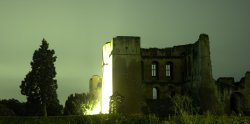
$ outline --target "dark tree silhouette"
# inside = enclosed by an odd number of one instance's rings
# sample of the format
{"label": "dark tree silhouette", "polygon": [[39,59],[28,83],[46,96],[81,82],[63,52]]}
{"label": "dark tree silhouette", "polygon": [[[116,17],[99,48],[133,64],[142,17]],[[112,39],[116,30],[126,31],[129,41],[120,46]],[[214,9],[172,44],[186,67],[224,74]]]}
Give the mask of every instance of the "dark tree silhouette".
{"label": "dark tree silhouette", "polygon": [[15,116],[15,112],[4,105],[0,104],[0,116]]}
{"label": "dark tree silhouette", "polygon": [[76,93],[73,95],[72,93],[69,97],[68,95],[68,98],[65,103],[64,114],[65,115],[81,115],[83,114],[82,105],[86,103],[87,103],[87,100],[88,102],[90,96],[89,94],[81,93]]}
{"label": "dark tree silhouette", "polygon": [[16,116],[24,116],[26,112],[25,111],[25,103],[19,101],[15,99],[2,99],[1,101],[0,99],[0,103],[3,107],[4,106],[9,109],[13,111],[14,112]]}
{"label": "dark tree silhouette", "polygon": [[64,114],[65,115],[81,115],[81,106],[84,100],[85,98],[86,100],[86,94],[84,93],[81,94],[75,93],[75,95],[71,94],[72,95],[68,96],[68,98],[65,103]]}
{"label": "dark tree silhouette", "polygon": [[121,93],[116,92],[111,96],[110,96],[109,113],[114,113],[112,114],[120,113],[122,108],[123,108],[123,104],[125,97],[120,94]]}
{"label": "dark tree silhouette", "polygon": [[31,62],[31,66],[32,70],[28,73],[22,82],[20,86],[21,90],[21,94],[26,95],[27,97],[27,104],[26,102],[27,113],[30,115],[45,115],[43,116],[52,115],[57,115],[61,114],[62,108],[57,97],[56,89],[58,88],[57,83],[58,82],[54,79],[56,75],[56,71],[55,68],[54,63],[56,60],[56,56],[54,56],[55,53],[53,49],[49,49],[49,45],[45,39],[43,39],[39,49],[34,51],[33,57],[33,61]]}
{"label": "dark tree silhouette", "polygon": [[90,93],[76,93],[73,95],[72,93],[69,97],[68,95],[68,98],[65,103],[64,111],[64,115],[82,115],[86,114],[87,111],[93,109],[94,105],[96,104],[96,100],[97,100],[94,96],[94,94]]}

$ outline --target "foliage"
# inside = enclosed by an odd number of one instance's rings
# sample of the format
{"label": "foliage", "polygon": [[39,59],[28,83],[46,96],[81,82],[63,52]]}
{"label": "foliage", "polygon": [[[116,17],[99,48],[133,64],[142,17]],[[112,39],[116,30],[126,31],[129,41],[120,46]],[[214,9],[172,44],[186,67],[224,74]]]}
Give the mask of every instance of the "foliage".
{"label": "foliage", "polygon": [[127,115],[115,114],[112,114],[108,115],[97,115],[77,116],[51,116],[44,118],[46,117],[0,117],[0,124],[6,124],[4,123],[13,124],[56,124],[54,123],[63,124],[157,124],[159,123],[159,119],[158,118],[154,116],[134,115]]}
{"label": "foliage", "polygon": [[54,79],[56,75],[56,71],[55,68],[54,63],[56,60],[56,56],[53,55],[55,54],[54,50],[48,49],[50,47],[45,39],[43,39],[39,49],[34,51],[33,57],[33,61],[31,62],[31,66],[32,70],[28,73],[22,82],[20,86],[21,90],[21,94],[26,95],[27,97],[27,101],[26,106],[28,115],[42,115],[47,116],[47,114],[50,115],[60,115],[61,113],[62,107],[59,103],[59,99],[58,101],[57,96],[56,89],[58,88],[57,83],[58,82]]}
{"label": "foliage", "polygon": [[[21,116],[25,115],[25,103],[22,103],[15,99],[7,99],[9,100],[4,99],[2,100],[0,100],[0,104],[11,110],[15,115]],[[0,112],[2,115],[3,113],[4,112]]]}
{"label": "foliage", "polygon": [[177,117],[172,117],[168,120],[161,121],[163,122],[161,123],[170,124],[249,124],[250,122],[250,117],[246,116],[245,117],[237,116],[219,116],[213,115],[210,113],[205,114],[207,115],[189,115],[185,116],[186,120],[184,122],[181,118]]}
{"label": "foliage", "polygon": [[147,99],[145,103],[143,103],[143,107],[141,109],[143,113],[147,115],[150,114],[154,114],[159,117],[162,118],[164,118],[174,114],[173,108],[170,107],[173,106],[171,97],[166,97],[168,98],[153,100],[155,99]]}
{"label": "foliage", "polygon": [[118,93],[118,92],[114,92],[112,96],[110,96],[110,105],[109,103],[110,107],[109,113],[115,113],[113,114],[119,113],[122,107],[122,103],[124,102],[125,97]]}
{"label": "foliage", "polygon": [[196,108],[193,106],[193,102],[191,98],[187,96],[184,95],[180,96],[182,95],[177,95],[172,98],[173,108],[176,115],[181,115],[185,113],[189,114],[187,115],[192,115],[197,113],[198,112],[198,108]]}
{"label": "foliage", "polygon": [[65,103],[64,113],[62,114],[67,115],[86,115],[88,110],[90,110],[94,108],[96,104],[97,100],[95,96],[93,96],[95,95],[91,93],[85,94],[87,93],[77,93],[73,94],[70,94],[68,97],[68,98]]}
{"label": "foliage", "polygon": [[72,93],[69,97],[68,95],[68,98],[65,103],[64,114],[65,115],[80,115],[82,114],[82,110],[81,107],[83,103],[87,103],[86,102],[88,98],[87,99],[87,94],[83,93],[76,93],[73,95]]}
{"label": "foliage", "polygon": [[208,84],[204,85],[206,84],[202,85],[197,89],[197,92],[196,92],[191,95],[193,99],[193,103],[196,105],[198,105],[200,109],[199,108],[199,113],[202,114],[206,114],[208,111],[214,114],[220,114],[221,112],[221,110],[220,110],[222,106],[220,105],[217,94],[215,89],[217,89],[213,86],[206,86],[210,84]]}
{"label": "foliage", "polygon": [[4,105],[0,104],[0,116],[15,116],[15,112]]}
{"label": "foliage", "polygon": [[177,119],[178,121],[176,122],[180,123],[191,124],[196,122],[197,120],[197,115],[198,109],[195,109],[195,108],[192,103],[192,99],[189,97],[184,95],[180,96],[181,95],[177,95],[172,98],[173,107],[175,114],[175,116],[179,119]]}
{"label": "foliage", "polygon": [[81,106],[81,111],[83,115],[85,115],[90,114],[88,112],[94,109],[99,101],[98,102],[99,99],[95,96],[96,95],[92,93],[88,93],[87,96],[87,97],[86,101],[83,102]]}
{"label": "foliage", "polygon": [[0,116],[0,124],[7,124],[5,123],[12,124],[56,124],[54,123],[63,124],[183,124],[235,124],[249,124],[250,122],[250,117],[248,116],[218,116],[207,113],[206,115],[198,115],[195,116],[189,115],[185,117],[190,118],[186,120],[188,121],[181,122],[179,118],[175,116],[171,116],[168,120],[159,120],[159,118],[153,115],[144,115],[136,114],[132,115],[116,114],[107,114],[80,116],[79,115],[75,116],[59,116],[37,117],[9,117],[11,116],[7,117]]}

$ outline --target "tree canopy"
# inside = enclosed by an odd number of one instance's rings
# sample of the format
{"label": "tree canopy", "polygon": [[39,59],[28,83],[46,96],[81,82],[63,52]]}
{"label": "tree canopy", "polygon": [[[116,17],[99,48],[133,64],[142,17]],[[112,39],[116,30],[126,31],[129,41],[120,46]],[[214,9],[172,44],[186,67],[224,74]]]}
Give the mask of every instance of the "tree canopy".
{"label": "tree canopy", "polygon": [[15,99],[3,99],[1,100],[0,101],[0,116],[7,115],[11,115],[24,116],[26,114],[25,109],[25,103],[19,101]]}
{"label": "tree canopy", "polygon": [[39,49],[34,51],[33,57],[33,61],[29,64],[31,65],[31,69],[21,83],[20,87],[21,89],[21,94],[26,95],[27,97],[27,104],[26,102],[27,113],[29,113],[29,115],[45,115],[43,116],[52,115],[57,115],[61,114],[62,108],[57,97],[56,89],[58,88],[57,81],[55,78],[56,76],[56,72],[54,62],[55,62],[57,57],[53,55],[56,53],[53,49],[49,49],[49,45],[45,39],[43,39]]}

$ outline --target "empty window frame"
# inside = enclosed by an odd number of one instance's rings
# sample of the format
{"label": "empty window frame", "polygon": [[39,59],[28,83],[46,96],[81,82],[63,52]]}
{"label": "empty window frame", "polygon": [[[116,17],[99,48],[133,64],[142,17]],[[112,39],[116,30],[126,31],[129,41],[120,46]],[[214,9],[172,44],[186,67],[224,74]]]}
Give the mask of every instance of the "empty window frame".
{"label": "empty window frame", "polygon": [[172,72],[173,72],[172,68],[173,64],[169,62],[168,62],[165,67],[166,73],[166,77],[172,77]]}
{"label": "empty window frame", "polygon": [[152,91],[152,95],[154,100],[159,99],[159,92],[158,88],[154,87]]}
{"label": "empty window frame", "polygon": [[157,70],[158,66],[157,68],[158,64],[155,62],[153,62],[151,66],[151,73],[152,77],[156,77],[157,75]]}

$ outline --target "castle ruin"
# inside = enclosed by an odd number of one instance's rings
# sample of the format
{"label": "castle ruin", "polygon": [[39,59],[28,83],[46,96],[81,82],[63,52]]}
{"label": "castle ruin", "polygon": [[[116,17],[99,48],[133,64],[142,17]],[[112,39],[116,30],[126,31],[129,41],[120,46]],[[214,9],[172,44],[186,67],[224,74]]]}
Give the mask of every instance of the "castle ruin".
{"label": "castle ruin", "polygon": [[213,79],[212,72],[212,68],[210,55],[209,36],[201,33],[196,43],[165,48],[141,48],[140,43],[140,37],[124,36],[117,36],[103,46],[103,74],[102,93],[108,94],[105,96],[102,95],[103,105],[107,106],[110,96],[115,93],[119,93],[124,98],[118,112],[125,113],[163,113],[167,114],[171,113],[170,107],[171,105],[169,99],[170,99],[177,95],[185,95],[191,97],[195,104],[200,108],[201,112],[215,112],[220,109],[229,114],[233,112],[237,114],[242,113],[248,114],[250,106],[250,72],[247,72],[245,77],[239,82],[235,82],[232,77],[223,77],[218,79],[217,81]]}

